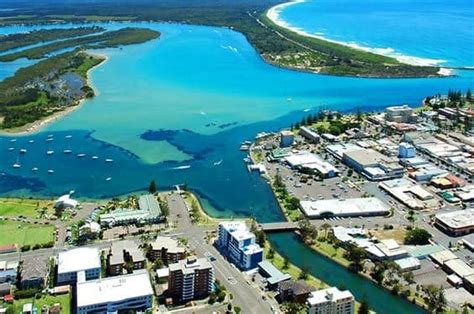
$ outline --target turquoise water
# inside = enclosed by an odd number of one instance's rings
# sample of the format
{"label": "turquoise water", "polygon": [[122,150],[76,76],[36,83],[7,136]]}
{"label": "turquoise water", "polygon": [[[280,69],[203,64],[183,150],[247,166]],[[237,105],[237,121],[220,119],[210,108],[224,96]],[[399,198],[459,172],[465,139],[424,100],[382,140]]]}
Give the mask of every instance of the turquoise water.
{"label": "turquoise water", "polygon": [[[91,79],[99,94],[68,116],[52,124],[37,134],[16,137],[16,142],[11,142],[11,137],[0,136],[0,195],[55,196],[73,189],[80,198],[103,198],[145,189],[151,179],[156,179],[161,189],[184,183],[199,194],[210,214],[218,217],[253,216],[262,222],[282,220],[282,216],[267,184],[258,175],[248,173],[242,161],[245,155],[237,149],[242,141],[253,138],[260,131],[277,130],[301,119],[307,109],[331,108],[348,111],[361,107],[376,110],[392,104],[407,103],[418,106],[422,97],[456,88],[464,90],[474,85],[474,73],[462,70],[457,77],[438,79],[415,79],[395,80],[344,78],[288,71],[265,64],[242,35],[227,29],[169,24],[140,24],[162,31],[162,38],[141,45],[99,51],[110,58],[106,63],[93,70]],[[374,309],[382,313],[390,313],[399,308],[415,313],[417,309],[381,291],[366,281],[356,281],[344,268],[334,268],[334,272],[346,281],[346,286],[360,297],[359,289],[366,289],[374,295],[371,303]],[[276,244],[280,243],[278,250],[299,264],[302,257],[313,253],[303,246],[282,246],[290,235],[271,238]],[[20,60],[14,64],[0,64],[0,80],[12,74],[17,68],[31,61]],[[315,257],[312,261],[311,272],[315,274],[329,266]],[[28,27],[12,27],[0,29],[4,33],[31,29]],[[109,29],[132,25],[128,24],[106,24]],[[29,149],[25,155],[19,155],[19,148]],[[17,161],[21,164],[21,169],[11,167]],[[54,141],[46,142],[47,135],[53,135]],[[73,154],[64,154],[63,149],[71,149]],[[55,150],[54,155],[46,155],[46,150]],[[77,158],[78,153],[87,154],[84,158]],[[104,162],[108,157],[114,162]],[[394,305],[388,309],[385,304]]]}
{"label": "turquoise water", "polygon": [[348,43],[354,43],[363,47],[375,48],[393,55],[404,55],[427,59],[443,61],[440,65],[463,66],[474,67],[474,55],[471,50],[474,45],[474,0],[456,0],[450,1],[438,0],[308,0],[306,2],[293,5],[286,8],[281,12],[281,18],[293,27],[301,29],[308,33],[320,35],[330,39]]}

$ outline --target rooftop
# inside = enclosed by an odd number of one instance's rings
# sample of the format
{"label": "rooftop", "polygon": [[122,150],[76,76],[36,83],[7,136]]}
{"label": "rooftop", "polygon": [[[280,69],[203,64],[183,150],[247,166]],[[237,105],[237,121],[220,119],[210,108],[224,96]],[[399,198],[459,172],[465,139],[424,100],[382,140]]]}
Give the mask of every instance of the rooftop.
{"label": "rooftop", "polygon": [[212,265],[208,261],[207,259],[203,258],[188,257],[188,258],[169,265],[169,270],[170,272],[177,271],[181,270],[184,274],[188,274],[192,273],[196,270],[213,269]]}
{"label": "rooftop", "polygon": [[78,248],[67,251],[60,252],[58,258],[58,273],[78,272],[78,271],[96,268],[100,268],[101,266],[99,252],[98,248]]}
{"label": "rooftop", "polygon": [[151,296],[153,295],[153,291],[147,271],[143,270],[139,270],[127,275],[82,282],[77,284],[77,306],[82,307],[90,305],[114,302],[133,298]]}
{"label": "rooftop", "polygon": [[460,210],[452,212],[437,214],[436,218],[451,228],[456,229],[461,228],[470,227],[474,225],[474,209],[467,209],[465,210]]}
{"label": "rooftop", "polygon": [[161,250],[162,248],[166,248],[169,254],[170,253],[183,253],[185,252],[185,248],[181,246],[180,246],[178,241],[169,237],[158,236],[155,241],[151,243],[153,249],[156,250]]}
{"label": "rooftop", "polygon": [[307,300],[310,305],[315,305],[328,302],[335,302],[339,300],[347,299],[351,299],[353,300],[354,298],[351,292],[347,290],[343,291],[342,291],[335,287],[331,287],[331,288],[324,289],[312,292],[310,296]]}
{"label": "rooftop", "polygon": [[258,264],[259,268],[261,268],[269,277],[267,278],[267,282],[271,285],[287,280],[291,279],[291,277],[289,274],[283,273],[274,266],[271,262],[265,260],[259,263]]}
{"label": "rooftop", "polygon": [[390,213],[389,206],[377,198],[373,197],[367,198],[337,199],[310,201],[302,201],[300,202],[302,209],[307,216],[312,217],[319,217],[327,214],[337,216],[347,216],[368,215]]}
{"label": "rooftop", "polygon": [[49,256],[44,256],[38,255],[32,256],[28,256],[24,255],[22,262],[21,275],[22,280],[34,279],[37,278],[45,278],[48,274],[48,264]]}

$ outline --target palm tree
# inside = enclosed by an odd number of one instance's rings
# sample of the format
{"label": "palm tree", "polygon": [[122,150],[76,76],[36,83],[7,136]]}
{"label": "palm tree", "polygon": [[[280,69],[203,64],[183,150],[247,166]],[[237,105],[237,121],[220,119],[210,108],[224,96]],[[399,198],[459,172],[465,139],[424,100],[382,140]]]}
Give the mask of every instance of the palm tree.
{"label": "palm tree", "polygon": [[321,225],[321,230],[322,228],[325,232],[325,238],[329,237],[328,236],[328,231],[331,227],[331,225],[330,224],[326,222],[327,223],[325,223]]}

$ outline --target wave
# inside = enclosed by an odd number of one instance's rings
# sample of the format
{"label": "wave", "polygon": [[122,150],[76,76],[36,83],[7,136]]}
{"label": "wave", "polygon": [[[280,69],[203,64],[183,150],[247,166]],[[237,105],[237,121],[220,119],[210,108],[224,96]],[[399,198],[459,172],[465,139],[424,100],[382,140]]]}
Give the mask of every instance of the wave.
{"label": "wave", "polygon": [[290,6],[306,2],[306,0],[295,0],[293,1],[277,5],[269,9],[266,15],[272,22],[279,26],[290,30],[300,35],[315,38],[342,45],[356,49],[381,55],[394,58],[400,62],[412,65],[421,66],[439,66],[443,63],[447,62],[447,60],[425,58],[407,55],[401,53],[390,47],[384,48],[370,47],[359,44],[355,42],[348,42],[331,39],[324,36],[324,33],[320,32],[310,33],[301,28],[295,27],[280,17],[280,13],[285,9]]}

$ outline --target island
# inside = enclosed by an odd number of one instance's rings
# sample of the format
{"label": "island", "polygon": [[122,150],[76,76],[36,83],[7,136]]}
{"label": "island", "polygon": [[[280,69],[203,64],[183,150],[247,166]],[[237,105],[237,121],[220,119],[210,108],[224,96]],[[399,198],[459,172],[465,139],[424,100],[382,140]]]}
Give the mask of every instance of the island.
{"label": "island", "polygon": [[76,48],[71,51],[52,56],[30,66],[20,69],[12,76],[0,82],[0,129],[10,132],[19,132],[32,131],[77,107],[83,100],[94,96],[94,91],[88,80],[88,73],[91,69],[105,61],[105,57],[88,53],[85,49],[114,47],[140,43],[159,37],[160,33],[152,30],[140,28],[124,28],[116,31],[109,31],[102,34],[69,39],[40,46],[5,55],[1,58],[13,60],[21,57],[34,58],[42,58],[56,51],[68,48]]}
{"label": "island", "polygon": [[[201,1],[199,3],[184,1],[170,5],[168,0],[159,0],[152,2],[142,2],[138,5],[131,5],[124,2],[113,6],[104,7],[97,3],[91,3],[86,6],[74,6],[73,4],[57,7],[45,1],[40,1],[34,5],[20,6],[12,12],[4,12],[0,20],[0,25],[10,25],[16,23],[36,24],[89,22],[109,20],[114,21],[119,20],[172,22],[226,27],[240,32],[245,35],[248,40],[266,62],[279,66],[291,69],[332,75],[383,78],[439,77],[445,73],[437,66],[420,66],[403,63],[393,58],[353,48],[325,40],[303,35],[277,25],[269,18],[267,13],[276,5],[280,5],[283,1],[267,0],[258,2],[252,1],[227,1],[218,5],[209,0]],[[6,55],[3,59],[16,57]]]}

